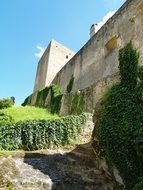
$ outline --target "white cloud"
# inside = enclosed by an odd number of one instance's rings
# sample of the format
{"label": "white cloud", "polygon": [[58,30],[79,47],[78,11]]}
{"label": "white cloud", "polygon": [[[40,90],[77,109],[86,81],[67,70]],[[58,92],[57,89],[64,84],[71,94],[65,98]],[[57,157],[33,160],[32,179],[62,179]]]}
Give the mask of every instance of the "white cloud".
{"label": "white cloud", "polygon": [[45,48],[38,45],[36,47],[39,51],[39,53],[35,53],[35,56],[39,58],[41,58],[44,52],[45,52]]}
{"label": "white cloud", "polygon": [[117,10],[113,11],[111,11],[106,14],[103,18],[102,21],[98,22],[97,25],[96,31],[97,31],[106,23],[108,19],[114,15]]}

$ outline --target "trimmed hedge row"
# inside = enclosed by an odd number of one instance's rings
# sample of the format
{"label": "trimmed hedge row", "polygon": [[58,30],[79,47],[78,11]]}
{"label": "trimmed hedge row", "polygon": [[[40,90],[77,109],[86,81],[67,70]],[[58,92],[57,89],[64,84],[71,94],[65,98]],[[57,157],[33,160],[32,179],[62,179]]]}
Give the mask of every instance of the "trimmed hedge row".
{"label": "trimmed hedge row", "polygon": [[0,126],[0,150],[16,150],[20,149],[27,150],[36,150],[40,149],[53,148],[70,144],[71,141],[76,140],[83,127],[83,125],[86,121],[86,115],[84,114],[79,115],[81,116],[74,116],[62,117],[64,118],[49,121],[43,120],[38,120],[19,122],[15,124],[11,125]]}

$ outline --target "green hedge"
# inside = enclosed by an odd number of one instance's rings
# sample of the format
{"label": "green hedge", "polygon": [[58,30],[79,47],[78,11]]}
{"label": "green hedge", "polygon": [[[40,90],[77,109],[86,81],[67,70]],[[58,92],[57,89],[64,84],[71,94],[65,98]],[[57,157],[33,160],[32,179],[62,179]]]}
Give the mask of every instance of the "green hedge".
{"label": "green hedge", "polygon": [[68,145],[72,141],[76,140],[83,127],[83,125],[86,121],[86,116],[87,115],[83,114],[79,116],[74,116],[62,117],[64,118],[49,121],[41,120],[19,122],[13,125],[0,126],[0,150],[16,150],[20,149],[27,150],[35,150],[42,149],[51,148]]}

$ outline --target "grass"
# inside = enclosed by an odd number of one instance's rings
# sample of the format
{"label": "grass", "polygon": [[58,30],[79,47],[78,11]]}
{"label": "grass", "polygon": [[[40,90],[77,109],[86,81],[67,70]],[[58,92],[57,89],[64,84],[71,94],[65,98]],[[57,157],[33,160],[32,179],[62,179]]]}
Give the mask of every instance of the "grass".
{"label": "grass", "polygon": [[43,119],[47,120],[60,118],[55,114],[53,114],[49,113],[47,109],[39,108],[31,106],[24,106],[26,107],[20,106],[13,106],[13,107],[0,110],[0,114],[1,112],[11,116],[14,120],[15,122],[27,120]]}

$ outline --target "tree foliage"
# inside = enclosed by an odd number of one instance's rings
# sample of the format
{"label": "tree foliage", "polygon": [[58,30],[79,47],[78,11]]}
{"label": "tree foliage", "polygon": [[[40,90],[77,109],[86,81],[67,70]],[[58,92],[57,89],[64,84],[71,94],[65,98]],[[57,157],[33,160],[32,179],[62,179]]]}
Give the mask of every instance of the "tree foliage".
{"label": "tree foliage", "polygon": [[6,109],[4,108],[12,107],[14,104],[13,100],[10,98],[3,98],[5,99],[1,99],[0,102],[0,109]]}

